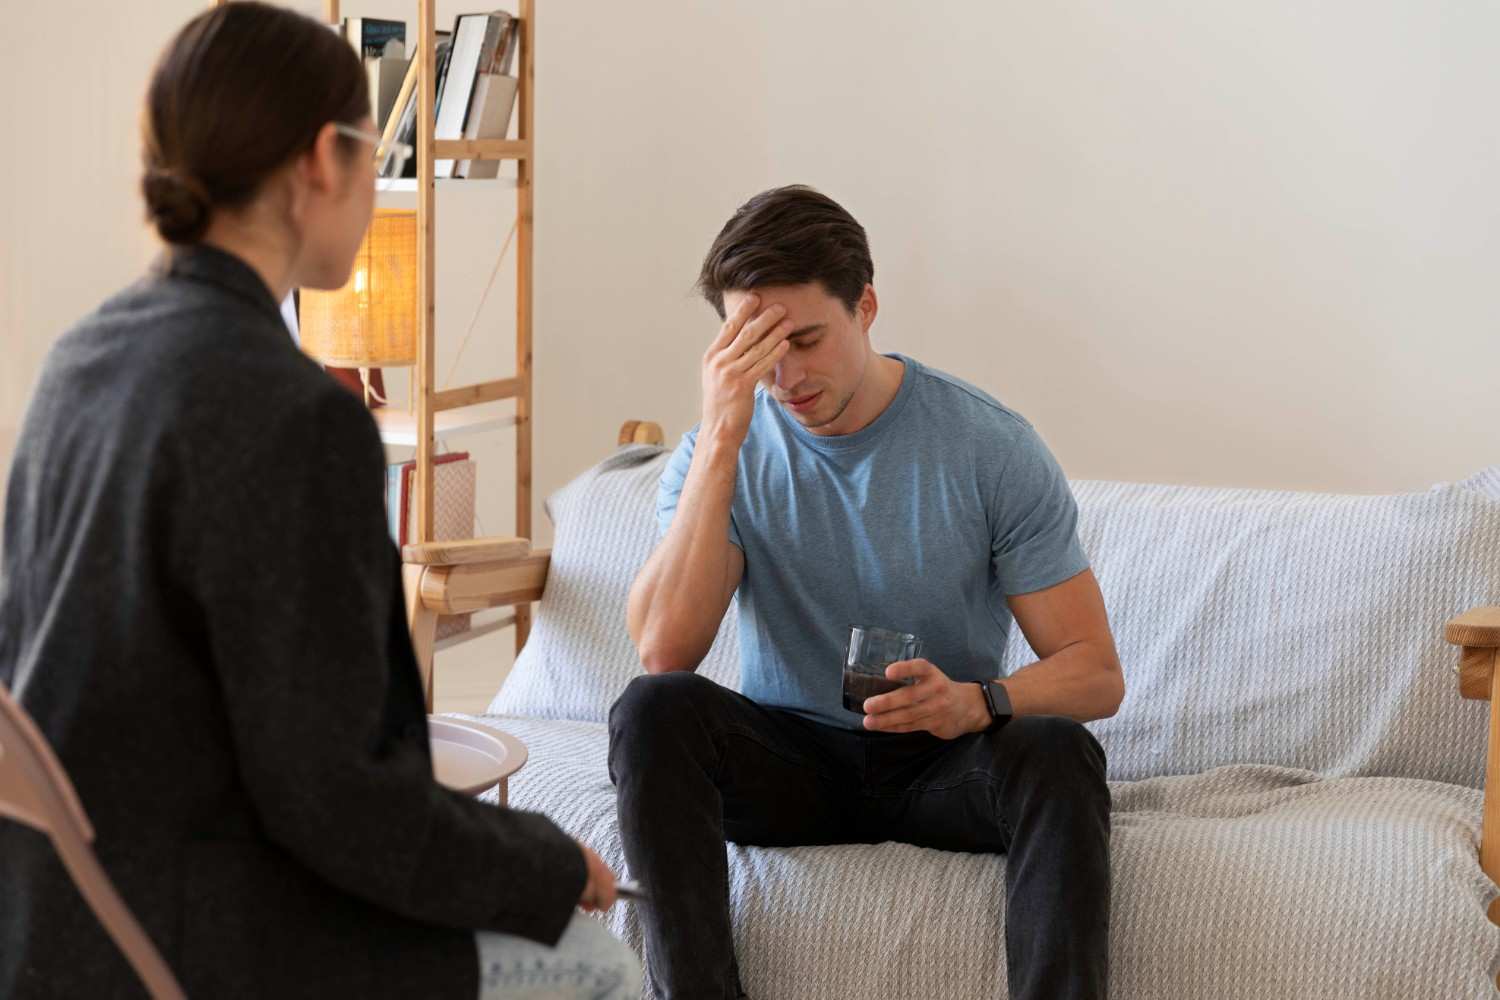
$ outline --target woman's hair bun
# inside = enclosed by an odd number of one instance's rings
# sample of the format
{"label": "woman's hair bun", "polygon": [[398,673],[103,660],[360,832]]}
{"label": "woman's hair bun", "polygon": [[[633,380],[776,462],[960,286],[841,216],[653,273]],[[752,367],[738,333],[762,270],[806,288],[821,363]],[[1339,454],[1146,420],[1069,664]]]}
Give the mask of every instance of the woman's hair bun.
{"label": "woman's hair bun", "polygon": [[148,167],[143,177],[142,188],[149,218],[165,241],[177,244],[196,243],[207,229],[213,205],[205,187],[195,178],[172,168]]}
{"label": "woman's hair bun", "polygon": [[[186,24],[164,48],[148,85],[142,122],[142,188],[146,219],[169,244],[199,243],[214,217],[239,214],[260,196],[269,180],[313,146],[322,129],[333,122],[358,123],[371,114],[367,75],[355,49],[325,24],[282,6],[258,2],[223,3],[210,8],[203,0],[199,14]],[[268,53],[274,55],[275,72],[268,74]]]}

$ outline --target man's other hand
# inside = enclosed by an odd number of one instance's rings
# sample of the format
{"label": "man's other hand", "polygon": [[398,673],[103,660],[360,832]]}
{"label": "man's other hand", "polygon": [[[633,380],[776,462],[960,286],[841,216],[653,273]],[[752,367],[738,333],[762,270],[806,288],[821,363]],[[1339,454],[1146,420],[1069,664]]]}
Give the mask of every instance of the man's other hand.
{"label": "man's other hand", "polygon": [[913,677],[916,681],[895,691],[865,699],[865,729],[895,733],[925,731],[946,740],[987,728],[991,721],[982,690],[977,683],[954,682],[934,664],[924,658],[893,662],[886,669],[886,677],[894,681]]}

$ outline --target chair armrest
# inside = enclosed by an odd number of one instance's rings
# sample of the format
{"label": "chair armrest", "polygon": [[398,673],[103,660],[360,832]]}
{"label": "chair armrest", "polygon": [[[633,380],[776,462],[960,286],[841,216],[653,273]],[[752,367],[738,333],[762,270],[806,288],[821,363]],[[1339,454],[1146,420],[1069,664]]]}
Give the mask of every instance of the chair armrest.
{"label": "chair armrest", "polygon": [[655,422],[631,420],[623,423],[618,436],[617,443],[623,445],[635,443],[648,444],[660,446],[664,444],[664,434],[660,425]]}
{"label": "chair armrest", "polygon": [[[1482,868],[1492,881],[1500,882],[1500,607],[1487,606],[1474,608],[1446,622],[1445,637],[1448,642],[1462,647],[1458,667],[1461,694],[1464,698],[1490,701],[1484,794],[1482,804],[1482,824],[1479,856]],[[1489,905],[1488,916],[1492,923],[1500,924],[1500,897]]]}
{"label": "chair armrest", "polygon": [[1448,621],[1445,628],[1445,638],[1450,643],[1467,647],[1500,648],[1500,606],[1480,606],[1472,609]]}
{"label": "chair armrest", "polygon": [[550,550],[542,549],[516,557],[469,563],[429,566],[420,577],[421,605],[442,615],[460,614],[496,607],[528,604],[541,599],[550,565]]}
{"label": "chair armrest", "polygon": [[512,537],[483,538],[407,545],[403,547],[402,555],[404,563],[429,566],[448,565],[453,566],[512,559],[523,557],[531,552],[530,539]]}
{"label": "chair armrest", "polygon": [[1464,698],[1488,701],[1491,697],[1496,652],[1500,647],[1500,607],[1475,607],[1448,621],[1445,627],[1445,639],[1450,643],[1462,647],[1459,662],[1455,667],[1460,679],[1460,693]]}

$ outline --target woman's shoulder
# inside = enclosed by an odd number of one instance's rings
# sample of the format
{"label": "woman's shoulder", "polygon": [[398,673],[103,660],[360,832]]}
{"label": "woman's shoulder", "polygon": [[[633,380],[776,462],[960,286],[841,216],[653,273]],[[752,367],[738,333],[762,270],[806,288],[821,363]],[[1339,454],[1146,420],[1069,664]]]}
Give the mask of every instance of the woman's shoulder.
{"label": "woman's shoulder", "polygon": [[175,277],[154,269],[116,293],[78,321],[55,343],[64,355],[70,351],[113,354],[145,364],[160,362],[182,367],[189,364],[253,364],[307,369],[316,374],[318,368],[297,349],[285,324],[272,305],[253,301],[218,287]]}
{"label": "woman's shoulder", "polygon": [[140,432],[152,426],[199,443],[231,441],[249,448],[262,439],[296,440],[296,425],[308,422],[336,425],[351,433],[365,433],[378,448],[378,433],[360,401],[297,347],[277,313],[212,287],[151,273],[110,298],[56,341],[43,372],[47,388],[57,395],[93,394],[95,404],[139,421]]}

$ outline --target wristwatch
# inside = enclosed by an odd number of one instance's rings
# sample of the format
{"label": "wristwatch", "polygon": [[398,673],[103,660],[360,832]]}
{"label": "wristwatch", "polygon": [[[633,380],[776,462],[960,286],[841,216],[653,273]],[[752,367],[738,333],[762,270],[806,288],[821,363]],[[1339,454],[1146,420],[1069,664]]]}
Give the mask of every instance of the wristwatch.
{"label": "wristwatch", "polygon": [[1009,722],[1013,715],[1012,705],[1006,688],[998,680],[981,682],[981,684],[991,719],[989,730],[994,731]]}

